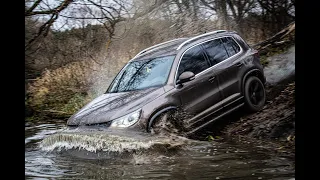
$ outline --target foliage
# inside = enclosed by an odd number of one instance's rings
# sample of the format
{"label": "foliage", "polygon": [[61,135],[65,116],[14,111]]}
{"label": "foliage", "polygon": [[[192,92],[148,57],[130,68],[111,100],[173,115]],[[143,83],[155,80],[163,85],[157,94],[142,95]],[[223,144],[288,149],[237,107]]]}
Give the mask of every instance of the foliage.
{"label": "foliage", "polygon": [[221,139],[221,137],[220,136],[216,136],[208,135],[205,139],[210,142],[213,141],[215,141]]}
{"label": "foliage", "polygon": [[65,114],[65,116],[69,116],[79,109],[89,101],[93,98],[88,92],[91,85],[90,76],[91,76],[88,65],[90,64],[82,62],[74,62],[62,67],[58,68],[54,70],[45,70],[42,75],[43,76],[37,78],[34,82],[30,84],[27,90],[27,95],[26,106],[34,111],[38,112],[47,113],[54,113]]}

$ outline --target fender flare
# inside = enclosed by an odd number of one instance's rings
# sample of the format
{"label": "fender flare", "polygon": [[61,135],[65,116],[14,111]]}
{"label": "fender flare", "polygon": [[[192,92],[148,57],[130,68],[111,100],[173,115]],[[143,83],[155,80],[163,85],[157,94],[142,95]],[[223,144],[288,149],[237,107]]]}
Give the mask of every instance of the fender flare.
{"label": "fender flare", "polygon": [[150,132],[150,128],[154,120],[161,114],[167,111],[175,109],[173,110],[175,110],[178,108],[174,106],[169,106],[167,107],[166,107],[158,111],[152,116],[148,122],[147,131],[148,132]]}
{"label": "fender flare", "polygon": [[[259,69],[253,68],[255,69],[252,69],[245,73],[245,74],[241,82],[241,88],[242,92],[244,91],[243,87],[244,88],[245,81],[249,75],[255,72],[256,72],[260,75],[258,76],[259,80],[260,78],[261,80],[264,85],[266,81],[265,77]],[[261,79],[261,78],[262,77],[264,79]],[[259,76],[262,76],[260,77]]]}

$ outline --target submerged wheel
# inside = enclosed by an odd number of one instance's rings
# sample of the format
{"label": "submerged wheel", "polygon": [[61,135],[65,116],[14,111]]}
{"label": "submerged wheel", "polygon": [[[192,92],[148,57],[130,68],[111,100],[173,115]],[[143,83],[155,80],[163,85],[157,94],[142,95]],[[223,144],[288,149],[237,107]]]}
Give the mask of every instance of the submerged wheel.
{"label": "submerged wheel", "polygon": [[172,110],[161,113],[154,120],[150,121],[148,126],[149,132],[151,132],[153,134],[172,133],[176,133],[180,130],[177,129],[176,119],[177,117],[175,116],[176,111]]}
{"label": "submerged wheel", "polygon": [[158,134],[164,131],[166,124],[165,124],[169,115],[167,114],[169,113],[163,113],[161,114],[154,119],[154,121],[149,124],[149,129],[152,134]]}
{"label": "submerged wheel", "polygon": [[245,102],[246,106],[249,111],[254,112],[258,111],[262,109],[265,103],[266,99],[266,94],[265,89],[263,84],[259,78],[254,76],[251,76],[246,80],[244,88],[244,94]]}

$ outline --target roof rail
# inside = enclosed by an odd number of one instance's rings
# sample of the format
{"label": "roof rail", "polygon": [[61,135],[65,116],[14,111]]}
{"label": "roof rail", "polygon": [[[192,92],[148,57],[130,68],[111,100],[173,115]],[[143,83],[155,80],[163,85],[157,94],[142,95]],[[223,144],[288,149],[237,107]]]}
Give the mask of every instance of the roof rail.
{"label": "roof rail", "polygon": [[219,33],[226,32],[226,30],[218,30],[214,31],[203,34],[196,36],[185,41],[181,44],[179,46],[177,49],[178,50],[182,48],[182,46],[183,46],[189,42],[201,37],[213,34]]}
{"label": "roof rail", "polygon": [[155,45],[145,49],[141,51],[133,58],[131,59],[133,59],[139,56],[149,50],[160,46],[168,43],[176,41],[181,39],[185,39],[183,38],[179,38],[171,40],[158,44]]}

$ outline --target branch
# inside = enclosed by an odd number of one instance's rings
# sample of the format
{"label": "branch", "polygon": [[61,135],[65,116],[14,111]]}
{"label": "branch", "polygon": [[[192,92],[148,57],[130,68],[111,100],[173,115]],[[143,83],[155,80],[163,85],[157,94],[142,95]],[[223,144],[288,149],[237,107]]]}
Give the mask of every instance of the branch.
{"label": "branch", "polygon": [[59,15],[59,16],[70,19],[84,19],[82,20],[86,19],[95,20],[102,19],[106,19],[110,17],[76,17],[64,15]]}
{"label": "branch", "polygon": [[155,9],[159,7],[163,4],[169,0],[156,0],[154,4],[147,9],[146,11],[139,13],[135,13],[133,19],[132,17],[133,21],[135,19],[137,19],[149,13],[150,13],[155,10]]}
{"label": "branch", "polygon": [[49,28],[52,24],[57,18],[58,16],[56,14],[52,14],[51,18],[40,27],[38,33],[30,40],[28,42],[25,46],[25,50],[27,50],[32,43],[45,31],[45,34],[44,35],[46,36],[49,30]]}
{"label": "branch", "polygon": [[234,18],[236,18],[237,15],[235,9],[234,10],[234,5],[232,1],[230,0],[226,0],[228,5],[229,5],[230,8],[232,12]]}
{"label": "branch", "polygon": [[243,14],[246,14],[247,13],[252,9],[255,2],[254,0],[250,1],[246,4],[248,5],[246,9],[245,9]]}
{"label": "branch", "polygon": [[[55,20],[58,18],[60,12],[66,8],[73,0],[64,0],[61,4],[52,10],[44,11],[39,11],[27,12],[26,11],[25,16],[31,16],[39,14],[51,14],[51,15],[50,19],[45,22],[39,29],[38,33],[30,40],[28,42],[25,46],[25,50],[27,50],[34,41],[38,39],[39,36],[43,34],[45,36],[47,36],[48,32],[49,32],[50,28]],[[36,1],[39,2],[40,4],[40,1]]]}
{"label": "branch", "polygon": [[37,0],[28,10],[27,9],[25,13],[27,13],[27,14],[31,12],[40,4],[42,0]]}
{"label": "branch", "polygon": [[[68,6],[73,0],[66,0],[64,1],[60,4],[60,5],[55,8],[51,10],[41,11],[33,11],[36,6],[38,6],[38,3],[32,10],[31,8],[25,12],[25,16],[41,15],[46,14],[57,14]],[[39,3],[43,0],[38,0],[34,5],[38,2]]]}
{"label": "branch", "polygon": [[201,0],[201,1],[203,4],[204,5],[208,7],[212,10],[216,11],[217,10],[214,6],[210,6],[208,2],[205,0]]}
{"label": "branch", "polygon": [[[96,3],[91,0],[88,0],[88,1],[100,9],[102,13],[102,10],[106,11],[114,20],[114,16],[106,9],[101,5],[100,5]],[[109,6],[108,8],[110,8]]]}

